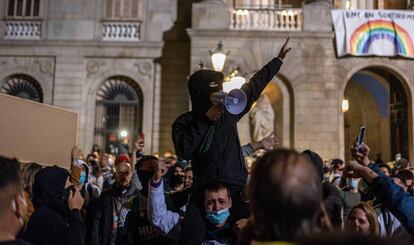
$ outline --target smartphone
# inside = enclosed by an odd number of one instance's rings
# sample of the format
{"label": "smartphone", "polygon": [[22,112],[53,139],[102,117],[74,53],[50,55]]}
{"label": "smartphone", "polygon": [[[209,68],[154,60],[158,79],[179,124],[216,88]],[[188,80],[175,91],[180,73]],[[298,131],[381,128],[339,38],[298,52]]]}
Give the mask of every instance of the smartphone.
{"label": "smartphone", "polygon": [[358,137],[356,141],[356,145],[359,150],[364,143],[364,140],[365,136],[366,128],[365,126],[361,126],[359,132]]}

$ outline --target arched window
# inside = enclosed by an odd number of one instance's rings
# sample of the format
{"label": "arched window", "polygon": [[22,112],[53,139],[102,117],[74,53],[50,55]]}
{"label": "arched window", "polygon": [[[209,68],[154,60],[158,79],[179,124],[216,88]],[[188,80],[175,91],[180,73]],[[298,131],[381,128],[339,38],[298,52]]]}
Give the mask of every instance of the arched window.
{"label": "arched window", "polygon": [[21,74],[17,75],[13,75],[6,79],[5,83],[1,86],[0,92],[3,93],[34,101],[42,103],[43,101],[43,93],[40,84],[33,78],[27,75]]}
{"label": "arched window", "polygon": [[96,101],[96,109],[95,130],[94,143],[99,145],[105,152],[109,152],[115,154],[131,151],[132,144],[136,139],[137,135],[142,129],[142,93],[136,82],[129,78],[122,76],[116,76],[108,79],[102,84],[98,91]]}
{"label": "arched window", "polygon": [[105,2],[104,19],[109,20],[141,20],[142,2],[142,0],[106,0]]}

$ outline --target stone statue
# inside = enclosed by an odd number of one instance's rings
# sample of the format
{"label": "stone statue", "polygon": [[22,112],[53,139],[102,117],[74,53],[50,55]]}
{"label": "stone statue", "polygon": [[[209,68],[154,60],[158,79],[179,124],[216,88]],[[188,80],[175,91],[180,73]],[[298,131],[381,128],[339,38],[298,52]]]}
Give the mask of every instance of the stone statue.
{"label": "stone statue", "polygon": [[274,132],[275,116],[272,106],[268,97],[266,94],[262,94],[257,101],[255,105],[252,109],[250,113],[250,122],[251,130],[252,142],[257,142],[262,139],[268,136]]}

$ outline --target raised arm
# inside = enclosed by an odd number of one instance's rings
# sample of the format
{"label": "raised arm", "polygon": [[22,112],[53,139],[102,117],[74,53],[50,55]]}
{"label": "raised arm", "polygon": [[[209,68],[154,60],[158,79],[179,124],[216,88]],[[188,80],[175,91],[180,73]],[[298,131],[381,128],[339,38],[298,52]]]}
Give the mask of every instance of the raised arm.
{"label": "raised arm", "polygon": [[241,89],[245,92],[247,99],[247,105],[245,110],[239,115],[239,119],[240,118],[249,111],[254,102],[257,100],[264,89],[267,85],[279,71],[283,63],[283,60],[288,52],[292,49],[288,47],[289,38],[287,38],[284,44],[280,50],[278,56],[262,67],[262,69],[253,75],[249,82],[244,84]]}
{"label": "raised arm", "polygon": [[[154,173],[153,177],[150,182],[148,194],[148,212],[149,218],[152,224],[157,227],[162,231],[164,235],[168,234],[174,229],[179,228],[179,214],[168,210],[167,209],[164,193],[164,190],[162,177],[167,171],[166,167],[159,161]],[[176,238],[178,238],[179,232],[178,233]]]}

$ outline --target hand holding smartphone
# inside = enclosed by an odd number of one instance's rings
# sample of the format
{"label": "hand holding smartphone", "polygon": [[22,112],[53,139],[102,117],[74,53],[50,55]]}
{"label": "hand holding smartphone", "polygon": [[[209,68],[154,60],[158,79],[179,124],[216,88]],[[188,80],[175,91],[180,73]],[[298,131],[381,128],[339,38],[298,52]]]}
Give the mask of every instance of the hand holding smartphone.
{"label": "hand holding smartphone", "polygon": [[137,140],[135,142],[135,147],[137,151],[142,151],[143,147],[144,149],[145,143],[145,136],[143,132],[139,132],[141,133],[138,133]]}
{"label": "hand holding smartphone", "polygon": [[356,141],[356,146],[359,151],[361,149],[363,144],[364,144],[365,134],[366,128],[365,126],[361,126],[359,132],[358,137]]}

